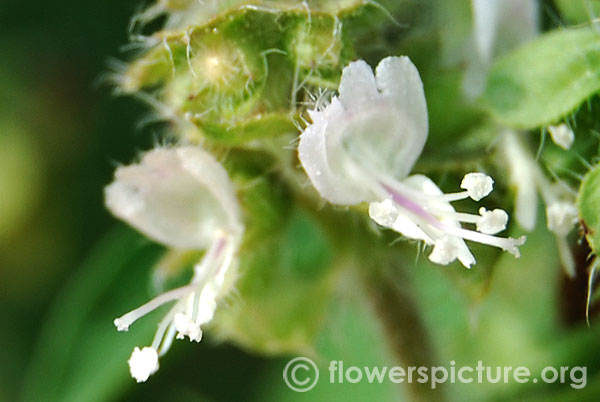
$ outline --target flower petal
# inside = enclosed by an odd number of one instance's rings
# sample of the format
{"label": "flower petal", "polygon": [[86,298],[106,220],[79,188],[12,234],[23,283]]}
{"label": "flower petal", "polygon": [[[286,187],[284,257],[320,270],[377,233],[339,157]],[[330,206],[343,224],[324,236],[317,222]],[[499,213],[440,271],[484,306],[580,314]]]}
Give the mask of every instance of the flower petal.
{"label": "flower petal", "polygon": [[176,148],[158,148],[146,153],[140,163],[118,168],[115,174],[115,179],[105,190],[106,204],[113,214],[122,219],[152,239],[172,247],[184,249],[200,249],[208,247],[214,239],[215,231],[221,229],[233,234],[241,233],[242,227],[235,192],[224,168],[210,155],[198,147],[187,146]]}
{"label": "flower petal", "polygon": [[339,94],[339,99],[346,109],[352,110],[355,109],[360,109],[363,105],[367,105],[373,101],[379,95],[372,69],[364,60],[358,60],[351,63],[343,69],[341,79],[338,90]]}
{"label": "flower petal", "polygon": [[344,160],[348,157],[343,154],[344,150],[340,143],[340,138],[343,134],[344,109],[338,98],[333,98],[331,103],[324,111],[310,113],[314,123],[307,127],[300,137],[298,148],[299,160],[314,186],[323,198],[334,204],[347,205],[353,205],[367,200],[370,193],[358,183],[352,182],[352,178],[345,170],[347,164]]}
{"label": "flower petal", "polygon": [[389,122],[395,125],[394,138],[390,140],[389,146],[397,153],[396,165],[392,171],[396,178],[407,175],[420,155],[427,139],[428,131],[428,116],[423,84],[417,69],[407,56],[401,57],[387,57],[380,62],[376,69],[376,76],[377,86],[382,93],[392,104],[393,114],[399,114],[399,122]]}

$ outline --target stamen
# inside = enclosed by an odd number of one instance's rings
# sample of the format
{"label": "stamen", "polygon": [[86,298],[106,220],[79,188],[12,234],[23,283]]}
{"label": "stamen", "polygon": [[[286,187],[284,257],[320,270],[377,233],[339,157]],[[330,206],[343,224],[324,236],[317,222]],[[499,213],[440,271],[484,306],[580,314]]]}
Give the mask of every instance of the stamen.
{"label": "stamen", "polygon": [[522,236],[516,239],[514,238],[502,238],[458,227],[451,227],[445,225],[444,230],[448,233],[461,238],[479,243],[488,245],[503,249],[518,258],[520,254],[518,247],[525,243],[526,237]]}
{"label": "stamen", "polygon": [[167,353],[171,346],[175,338],[175,332],[176,330],[173,322],[171,322],[169,326],[165,336],[164,335],[163,341],[158,351],[160,357]]}
{"label": "stamen", "polygon": [[403,183],[392,178],[380,178],[380,182],[386,189],[391,188],[396,190],[412,198],[427,201],[439,201],[452,202],[469,198],[470,196],[468,191],[459,192],[442,194],[427,194],[417,190]]}
{"label": "stamen", "polygon": [[160,345],[163,345],[165,338],[164,336],[166,332],[171,324],[174,316],[181,307],[181,302],[177,302],[171,309],[160,322],[152,343],[152,347],[160,351],[164,348]]}
{"label": "stamen", "polygon": [[493,179],[489,176],[483,173],[474,172],[476,173],[469,173],[465,175],[461,183],[460,187],[467,190],[468,194],[473,200],[478,201],[490,194],[492,192],[494,183]]}
{"label": "stamen", "polygon": [[508,220],[508,214],[504,211],[500,209],[495,209],[492,211],[488,211],[482,206],[479,211],[481,216],[479,220],[476,224],[477,229],[479,232],[492,235],[500,232],[506,229],[506,227]]}
{"label": "stamen", "polygon": [[138,319],[166,303],[179,299],[192,292],[196,286],[195,284],[190,284],[164,293],[156,297],[145,304],[137,308],[114,320],[114,325],[117,327],[118,331],[127,331],[130,325]]}
{"label": "stamen", "polygon": [[425,209],[439,217],[444,217],[453,219],[460,222],[476,224],[481,221],[482,217],[483,216],[466,213],[457,212],[453,212],[446,210],[442,210],[438,208],[430,206],[426,206]]}
{"label": "stamen", "polygon": [[128,360],[131,375],[135,378],[137,382],[145,382],[149,377],[149,376],[157,371],[159,367],[158,360],[158,354],[155,348],[149,347],[143,347],[140,351],[140,347],[135,347],[129,360]]}
{"label": "stamen", "polygon": [[174,324],[177,332],[176,339],[182,339],[186,336],[190,337],[190,341],[194,341],[199,342],[202,338],[202,331],[197,323],[193,321],[190,317],[185,314],[181,313],[176,313],[174,319]]}
{"label": "stamen", "polygon": [[[518,246],[524,244],[526,238],[523,236],[517,239],[511,238],[504,238],[492,236],[487,234],[449,225],[444,223],[437,219],[418,204],[411,200],[405,197],[400,193],[385,185],[383,186],[389,193],[395,203],[419,219],[441,231],[454,236],[468,240],[500,248],[512,254],[516,257],[520,256]],[[421,224],[417,225],[423,230],[426,231],[426,225]]]}

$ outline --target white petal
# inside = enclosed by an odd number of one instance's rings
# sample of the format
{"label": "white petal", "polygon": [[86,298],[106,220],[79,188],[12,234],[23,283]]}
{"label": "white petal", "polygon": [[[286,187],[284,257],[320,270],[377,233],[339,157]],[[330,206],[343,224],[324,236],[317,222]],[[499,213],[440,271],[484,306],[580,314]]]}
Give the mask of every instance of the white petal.
{"label": "white petal", "polygon": [[398,152],[405,161],[405,165],[411,167],[406,171],[402,171],[402,175],[407,175],[421,153],[428,136],[428,114],[422,80],[417,69],[407,56],[400,57],[387,57],[380,62],[376,69],[376,76],[377,86],[382,93],[391,100],[404,120],[404,125],[409,124],[409,129],[403,132],[399,131],[403,142],[395,144]]}
{"label": "white petal", "polygon": [[339,95],[339,99],[346,109],[351,110],[360,108],[364,106],[368,106],[373,100],[379,96],[376,85],[372,69],[364,60],[358,60],[351,63],[343,69],[339,87],[338,89]]}
{"label": "white petal", "polygon": [[151,347],[145,347],[140,350],[138,347],[135,347],[128,362],[130,368],[130,372],[133,378],[135,378],[137,382],[145,382],[149,377],[151,375],[157,371],[159,367],[157,351]]}
{"label": "white petal", "polygon": [[158,148],[146,153],[140,163],[118,168],[115,174],[115,179],[105,190],[106,204],[113,214],[122,219],[152,239],[172,247],[187,249],[201,249],[207,247],[213,239],[215,231],[219,229],[235,233],[241,232],[240,216],[234,189],[224,168],[210,155],[198,147],[187,146],[176,148]]}
{"label": "white petal", "polygon": [[229,232],[235,234],[241,230],[241,222],[239,206],[236,195],[234,186],[230,179],[228,174],[221,164],[211,155],[199,147],[189,146],[176,148],[182,166],[186,172],[191,174],[208,189],[213,193],[215,198],[222,207],[228,220]]}
{"label": "white petal", "polygon": [[467,173],[464,177],[461,183],[460,187],[468,192],[470,197],[477,202],[491,193],[493,189],[493,185],[494,181],[491,177],[483,173]]}
{"label": "white petal", "polygon": [[467,67],[463,86],[465,94],[468,98],[473,100],[484,91],[489,68],[494,58],[507,52],[532,39],[538,33],[538,0],[472,0],[473,18],[473,41],[478,57],[473,57],[468,53]]}
{"label": "white petal", "polygon": [[382,226],[387,227],[391,227],[394,222],[398,216],[398,212],[396,208],[390,199],[387,199],[382,202],[373,202],[369,204],[369,215],[373,221]]}
{"label": "white petal", "polygon": [[406,237],[412,239],[425,241],[428,244],[432,245],[434,242],[420,227],[410,220],[410,218],[400,213],[392,225],[392,229]]}
{"label": "white petal", "polygon": [[482,60],[487,63],[492,59],[493,46],[496,38],[500,12],[501,2],[507,0],[472,0],[474,31],[474,38],[478,52]]}
{"label": "white petal", "polygon": [[[201,290],[200,296],[198,299],[196,324],[202,325],[211,321],[214,316],[217,306],[217,298],[222,289],[221,288],[221,284],[210,282]],[[193,310],[193,297],[191,297],[189,301],[190,301],[188,308],[189,312]]]}
{"label": "white petal", "polygon": [[[415,174],[408,177],[403,180],[402,183],[406,184],[413,188],[422,192],[428,195],[438,196],[443,194],[442,190],[428,177],[424,175],[419,174]],[[449,203],[443,202],[444,205],[450,205]]]}
{"label": "white petal", "polygon": [[447,265],[458,258],[465,267],[469,268],[476,262],[463,240],[456,237],[446,236],[436,242],[433,250],[429,257],[432,262],[442,265]]}
{"label": "white petal", "polygon": [[481,220],[476,223],[477,230],[482,233],[489,234],[495,234],[505,230],[508,220],[508,214],[504,211],[500,209],[495,209],[492,211],[488,211],[482,207],[479,212],[482,217]]}
{"label": "white petal", "polygon": [[329,105],[322,110],[309,112],[313,122],[300,136],[299,149],[299,158],[314,186],[324,198],[335,204],[350,205],[378,199],[375,195],[379,187],[378,178],[387,176],[401,179],[408,175],[420,153],[427,138],[427,113],[422,84],[417,71],[408,58],[391,57],[383,60],[378,67],[378,79],[374,77],[372,70],[364,61],[353,62],[344,69],[339,89],[339,98],[334,97]]}
{"label": "white petal", "polygon": [[334,204],[347,205],[353,205],[367,200],[371,194],[365,187],[361,188],[360,183],[353,183],[351,174],[345,172],[348,162],[346,162],[347,156],[343,155],[344,150],[339,138],[342,134],[344,115],[343,107],[337,98],[333,98],[331,102],[323,112],[313,112],[316,116],[313,124],[307,127],[300,137],[298,148],[299,160],[314,186],[322,197]]}
{"label": "white petal", "polygon": [[508,162],[508,166],[510,171],[510,182],[516,189],[515,212],[515,217],[517,221],[523,229],[530,231],[534,229],[536,223],[538,199],[537,196],[537,185],[535,175],[539,170],[532,156],[528,152],[520,141],[517,133],[511,130],[505,130],[501,141],[501,145],[504,159]]}
{"label": "white petal", "polygon": [[500,0],[499,17],[497,32],[497,37],[493,52],[497,55],[503,54],[531,40],[538,34],[539,28],[539,0]]}
{"label": "white petal", "polygon": [[565,124],[563,123],[557,126],[549,126],[548,129],[551,138],[553,142],[564,150],[568,150],[572,145],[574,141],[574,132]]}

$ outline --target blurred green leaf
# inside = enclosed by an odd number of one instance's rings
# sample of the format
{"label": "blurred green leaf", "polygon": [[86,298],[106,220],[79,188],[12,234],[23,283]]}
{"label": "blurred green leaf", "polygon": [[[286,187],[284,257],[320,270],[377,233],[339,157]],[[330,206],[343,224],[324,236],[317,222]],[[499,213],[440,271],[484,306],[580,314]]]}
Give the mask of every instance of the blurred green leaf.
{"label": "blurred green leaf", "polygon": [[[352,270],[340,271],[328,302],[322,304],[321,308],[324,314],[324,322],[315,339],[315,354],[308,355],[315,363],[319,370],[319,379],[314,388],[305,393],[295,392],[287,387],[282,378],[282,373],[287,362],[297,356],[292,355],[287,359],[272,365],[270,375],[265,376],[266,381],[260,384],[257,392],[251,400],[263,402],[278,401],[296,402],[307,401],[343,401],[348,402],[371,401],[399,401],[406,400],[403,384],[395,384],[385,379],[381,382],[370,383],[365,379],[357,383],[350,383],[341,371],[330,371],[330,361],[343,361],[342,366],[346,370],[352,366],[363,368],[381,367],[391,367],[397,364],[390,352],[388,343],[385,338],[383,326],[376,314],[370,297],[360,279]],[[331,383],[332,372],[335,379]],[[342,374],[342,383],[338,380]],[[357,372],[352,372],[354,379]]]}
{"label": "blurred green leaf", "polygon": [[600,1],[596,0],[555,0],[555,3],[562,16],[566,18],[569,22],[578,24],[588,22],[592,19],[598,17],[600,14]]}
{"label": "blurred green leaf", "polygon": [[267,353],[297,353],[312,350],[317,331],[321,327],[324,314],[323,305],[327,302],[330,291],[330,268],[332,257],[331,245],[320,227],[310,216],[297,208],[291,215],[278,229],[246,246],[241,256],[240,277],[236,286],[238,295],[234,296],[229,304],[219,311],[215,318],[217,332],[221,337],[232,340],[245,347]]}
{"label": "blurred green leaf", "polygon": [[580,216],[583,221],[588,242],[593,252],[597,254],[600,249],[600,172],[600,166],[598,165],[586,174],[580,188],[577,202]]}
{"label": "blurred green leaf", "polygon": [[22,400],[26,402],[99,402],[111,400],[130,383],[135,383],[128,374],[127,360],[134,345],[145,345],[150,341],[156,325],[156,320],[141,320],[126,333],[118,333],[113,324],[113,319],[122,313],[144,302],[148,297],[148,273],[162,250],[157,246],[148,244],[138,233],[120,228],[107,236],[55,300],[41,333],[28,376],[25,381]]}
{"label": "blurred green leaf", "polygon": [[544,35],[538,39],[519,48],[494,64],[490,73],[483,100],[491,112],[501,123],[514,128],[527,129],[545,125],[555,122],[571,112],[600,89],[600,35],[592,27],[579,29],[562,29]]}

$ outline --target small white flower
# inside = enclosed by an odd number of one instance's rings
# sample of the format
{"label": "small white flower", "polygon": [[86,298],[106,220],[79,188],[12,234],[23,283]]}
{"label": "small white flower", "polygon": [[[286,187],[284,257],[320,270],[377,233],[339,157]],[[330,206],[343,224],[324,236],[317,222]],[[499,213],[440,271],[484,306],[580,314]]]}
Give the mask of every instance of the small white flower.
{"label": "small white flower", "polygon": [[564,150],[568,150],[572,145],[574,141],[574,133],[566,124],[562,123],[556,127],[552,125],[548,126],[548,131],[553,142]]}
{"label": "small white flower", "polygon": [[135,347],[128,362],[132,377],[136,379],[137,382],[144,382],[153,374],[158,370],[159,366],[158,355],[157,350],[151,347],[143,347],[142,349]]}
{"label": "small white flower", "polygon": [[574,203],[562,201],[555,202],[547,206],[546,210],[547,222],[547,227],[556,234],[565,236],[574,228],[578,221],[578,211]]}
{"label": "small white flower", "polygon": [[530,231],[535,228],[537,211],[538,190],[546,206],[547,227],[555,236],[562,265],[566,274],[572,278],[575,274],[575,262],[568,243],[567,236],[577,222],[577,210],[574,203],[575,193],[565,183],[557,182],[553,183],[548,180],[533,156],[525,147],[514,131],[506,130],[500,143],[504,158],[508,163],[512,183],[516,188],[516,219],[523,228]]}
{"label": "small white flower", "polygon": [[466,71],[463,86],[465,95],[470,99],[474,99],[482,93],[485,88],[489,68],[496,57],[513,49],[535,37],[539,30],[539,11],[538,0],[472,0],[472,14],[473,26],[472,37],[473,51],[464,52],[469,56],[465,61]]}
{"label": "small white flower", "polygon": [[576,225],[578,221],[578,211],[574,202],[564,201],[552,201],[547,205],[546,210],[547,226],[549,230],[555,234],[559,254],[563,266],[567,275],[570,277],[575,277],[575,263],[574,258],[571,252],[567,236]]}
{"label": "small white flower", "polygon": [[173,248],[187,250],[207,250],[199,263],[195,264],[193,277],[190,284],[161,294],[140,307],[114,320],[115,325],[119,331],[126,331],[133,322],[164,304],[170,302],[176,302],[160,323],[151,346],[141,350],[135,349],[130,360],[131,374],[139,381],[145,381],[158,367],[158,356],[162,356],[169,348],[175,336],[180,339],[187,336],[190,340],[198,342],[202,339],[202,326],[211,321],[216,310],[218,301],[228,290],[227,277],[235,277],[233,257],[237,250],[243,231],[233,185],[223,167],[211,156],[200,148],[191,146],[183,146],[175,148],[159,148],[146,153],[139,164],[118,168],[115,174],[115,181],[106,188],[106,203],[111,212],[155,240]]}
{"label": "small white flower", "polygon": [[[498,247],[518,256],[518,246],[524,243],[524,238],[516,239],[495,237],[485,232],[498,232],[506,226],[505,212],[499,210],[477,215],[456,212],[450,202],[470,198],[478,201],[489,194],[494,186],[492,178],[482,173],[468,173],[460,184],[465,191],[445,195],[428,177],[420,175],[408,176],[426,141],[428,128],[427,111],[422,82],[417,70],[407,57],[388,57],[380,62],[374,75],[372,69],[362,60],[351,63],[343,70],[338,97],[333,97],[329,105],[309,112],[312,122],[301,135],[298,150],[301,163],[313,184],[322,197],[335,204],[352,205],[369,202],[369,215],[375,222],[413,239],[421,240],[434,247],[430,257],[433,262],[445,265],[457,259],[468,268],[476,261],[463,240],[469,240]],[[477,225],[480,232],[463,228],[460,222]]]}
{"label": "small white flower", "polygon": [[510,130],[505,130],[502,135],[500,146],[503,160],[507,162],[507,166],[509,171],[510,183],[516,189],[515,212],[516,219],[523,229],[531,231],[535,228],[537,213],[538,196],[537,195],[537,188],[540,176],[539,168],[533,157],[525,148],[518,137],[518,133]]}

